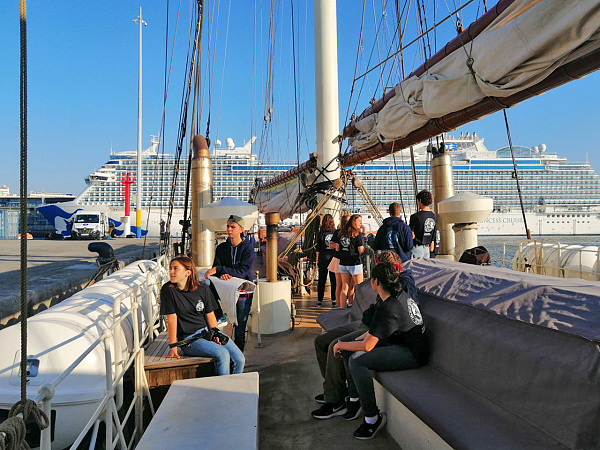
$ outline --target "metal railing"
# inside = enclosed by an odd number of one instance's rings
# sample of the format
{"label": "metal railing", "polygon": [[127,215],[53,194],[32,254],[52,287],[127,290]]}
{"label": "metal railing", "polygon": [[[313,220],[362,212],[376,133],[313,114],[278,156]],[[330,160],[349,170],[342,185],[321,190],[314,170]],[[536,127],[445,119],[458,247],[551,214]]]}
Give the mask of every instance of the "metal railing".
{"label": "metal railing", "polygon": [[[157,283],[162,282],[160,273],[167,263],[165,254],[157,259],[158,265],[146,272],[145,289],[147,304],[146,316],[148,320],[146,329],[142,331],[143,319],[142,315],[143,299],[142,285],[132,286],[117,296],[114,301],[112,315],[112,326],[104,331],[76,360],[50,383],[43,384],[38,391],[38,395],[32,400],[41,405],[43,411],[50,417],[53,398],[57,388],[90,353],[102,343],[104,343],[106,392],[96,410],[70,448],[75,449],[81,444],[88,432],[92,429],[89,449],[93,449],[96,443],[100,422],[105,422],[105,448],[113,450],[118,444],[123,449],[130,450],[141,437],[143,430],[144,397],[147,397],[152,416],[155,412],[144,370],[144,349],[141,345],[144,341],[153,342],[158,324],[159,313],[155,306],[159,291]],[[134,392],[132,402],[121,421],[118,412],[123,404],[123,377],[133,364],[134,374]],[[127,360],[123,362],[121,325],[130,315],[132,319],[133,348]],[[51,450],[51,426],[41,431],[40,450]],[[129,443],[126,442],[124,427],[135,409],[135,426]],[[121,314],[121,305],[124,299],[130,299],[132,308]],[[114,349],[115,361],[113,359],[111,348]],[[117,435],[113,437],[113,425]]]}
{"label": "metal railing", "polygon": [[508,268],[516,271],[553,276],[564,278],[580,278],[588,280],[600,281],[600,247],[588,246],[588,248],[562,244],[556,241],[534,240],[523,239],[516,244],[503,243],[501,264],[503,268]]}

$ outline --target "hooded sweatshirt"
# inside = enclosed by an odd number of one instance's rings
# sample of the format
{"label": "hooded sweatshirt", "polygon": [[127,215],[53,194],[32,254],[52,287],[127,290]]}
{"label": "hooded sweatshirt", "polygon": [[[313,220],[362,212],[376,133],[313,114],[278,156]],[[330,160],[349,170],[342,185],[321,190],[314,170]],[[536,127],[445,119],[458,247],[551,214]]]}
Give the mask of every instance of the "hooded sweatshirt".
{"label": "hooded sweatshirt", "polygon": [[247,240],[242,240],[242,242],[236,246],[232,246],[230,237],[226,241],[218,245],[216,249],[215,258],[213,264],[217,271],[215,276],[220,276],[224,274],[228,274],[232,276],[251,281],[253,280],[252,275],[253,262],[255,257],[254,249],[251,242]]}
{"label": "hooded sweatshirt", "polygon": [[375,238],[373,245],[373,250],[393,250],[400,256],[403,262],[410,260],[409,254],[413,247],[412,231],[404,222],[401,218],[392,216],[385,219],[382,225],[379,229]]}

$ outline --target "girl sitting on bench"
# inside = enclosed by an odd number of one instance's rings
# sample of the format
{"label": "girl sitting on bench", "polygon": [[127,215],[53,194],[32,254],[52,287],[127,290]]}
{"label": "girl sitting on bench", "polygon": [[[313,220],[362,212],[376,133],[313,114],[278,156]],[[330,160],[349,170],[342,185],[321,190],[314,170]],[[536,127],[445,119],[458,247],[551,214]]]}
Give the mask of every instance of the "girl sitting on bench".
{"label": "girl sitting on bench", "polygon": [[172,258],[169,270],[170,281],[162,286],[160,296],[160,312],[167,317],[168,336],[171,349],[167,357],[179,359],[178,346],[186,356],[199,356],[213,358],[215,362],[215,375],[230,375],[230,362],[233,362],[233,373],[242,373],[245,362],[244,356],[235,343],[224,334],[218,331],[217,322],[214,311],[218,308],[218,304],[208,286],[199,283],[195,266],[191,258],[183,256]]}
{"label": "girl sitting on bench", "polygon": [[365,417],[364,421],[354,433],[354,437],[361,440],[373,438],[377,432],[386,425],[386,413],[381,413],[377,407],[371,370],[380,371],[392,371],[414,369],[426,363],[428,355],[428,348],[422,316],[416,303],[402,288],[400,273],[401,265],[383,262],[376,265],[372,271],[371,286],[382,301],[377,304],[369,330],[355,340],[349,341],[338,341],[333,348],[334,355],[343,357],[347,376],[350,403],[359,400]]}

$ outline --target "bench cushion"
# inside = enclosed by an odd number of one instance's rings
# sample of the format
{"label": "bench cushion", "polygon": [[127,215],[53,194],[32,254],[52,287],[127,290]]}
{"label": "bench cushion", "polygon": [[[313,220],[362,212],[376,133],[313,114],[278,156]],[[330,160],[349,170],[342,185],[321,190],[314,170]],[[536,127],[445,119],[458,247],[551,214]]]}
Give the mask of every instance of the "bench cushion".
{"label": "bench cushion", "polygon": [[496,404],[466,387],[430,366],[425,366],[416,370],[376,373],[375,377],[380,384],[453,448],[457,450],[566,450],[567,448],[548,435]]}
{"label": "bench cushion", "polygon": [[595,343],[580,337],[503,317],[492,312],[428,295],[420,294],[420,305],[425,321],[432,351],[429,362],[433,368],[462,384],[478,395],[491,401],[520,419],[525,423],[530,423],[570,449],[600,449],[600,353]]}
{"label": "bench cushion", "polygon": [[316,317],[317,323],[326,331],[348,324],[354,321],[362,319],[363,313],[366,309],[376,301],[377,295],[370,287],[370,280],[365,280],[356,287],[353,308],[339,309],[334,309],[323,313]]}

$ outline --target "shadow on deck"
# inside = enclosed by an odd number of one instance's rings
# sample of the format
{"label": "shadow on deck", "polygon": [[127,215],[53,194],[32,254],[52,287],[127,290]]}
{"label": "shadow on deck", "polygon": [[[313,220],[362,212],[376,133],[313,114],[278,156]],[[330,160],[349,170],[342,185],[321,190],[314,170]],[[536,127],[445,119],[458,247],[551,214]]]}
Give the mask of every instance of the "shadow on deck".
{"label": "shadow on deck", "polygon": [[351,434],[360,424],[360,420],[346,421],[339,416],[328,420],[316,420],[311,417],[310,412],[319,406],[314,400],[314,396],[322,392],[322,381],[315,355],[313,340],[322,330],[315,320],[318,314],[330,308],[331,304],[327,302],[321,307],[316,307],[316,298],[305,297],[301,300],[296,300],[297,312],[296,327],[293,331],[272,337],[262,337],[264,348],[256,348],[257,342],[256,335],[252,335],[246,345],[247,372],[258,371],[260,376],[259,421],[259,441],[261,450],[310,449],[346,450],[350,448],[381,449],[401,449],[384,431],[371,441],[356,441]]}

